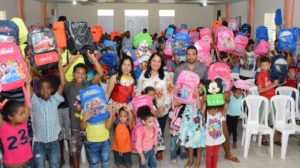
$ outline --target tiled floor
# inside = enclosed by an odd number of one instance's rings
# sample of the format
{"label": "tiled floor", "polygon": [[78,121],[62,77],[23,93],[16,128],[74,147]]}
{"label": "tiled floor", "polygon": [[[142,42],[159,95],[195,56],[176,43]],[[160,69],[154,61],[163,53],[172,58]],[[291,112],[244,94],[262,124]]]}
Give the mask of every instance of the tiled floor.
{"label": "tiled floor", "polygon": [[[262,146],[260,147],[254,142],[251,143],[249,151],[248,159],[243,159],[243,149],[240,145],[241,138],[241,134],[242,130],[241,131],[241,127],[238,132],[239,137],[238,142],[238,150],[232,150],[232,153],[240,159],[240,163],[235,163],[228,161],[224,159],[224,151],[222,148],[219,157],[218,168],[300,168],[300,147],[298,144],[300,139],[300,135],[294,136],[290,136],[287,151],[286,159],[281,161],[280,156],[281,147],[274,145],[274,157],[275,158],[271,159],[269,153],[269,147]],[[164,160],[157,163],[159,168],[184,168],[184,163],[179,158],[177,164],[171,163],[169,158],[170,154],[169,149],[169,137],[167,133],[165,137],[166,139],[167,149],[164,153]],[[137,156],[133,154],[132,160],[133,158],[133,168],[138,168],[138,163]],[[201,163],[201,167],[205,167],[205,152],[203,152]],[[113,158],[111,154],[111,167],[114,168]],[[84,168],[88,168],[88,163],[83,163],[82,166]],[[69,165],[65,165],[64,168],[69,168]]]}

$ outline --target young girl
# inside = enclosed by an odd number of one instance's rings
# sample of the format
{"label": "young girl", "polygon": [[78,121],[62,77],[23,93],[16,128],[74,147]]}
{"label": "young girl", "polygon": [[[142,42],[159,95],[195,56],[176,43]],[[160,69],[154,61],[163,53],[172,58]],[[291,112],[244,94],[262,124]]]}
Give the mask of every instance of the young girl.
{"label": "young girl", "polygon": [[153,108],[152,112],[155,117],[155,126],[158,132],[157,141],[158,151],[161,151],[165,149],[165,145],[162,132],[160,125],[157,119],[158,115],[157,111],[156,98],[156,93],[154,88],[150,86],[146,87],[142,93],[143,95],[147,95],[152,98],[153,104]]}
{"label": "young girl", "polygon": [[155,154],[156,156],[157,150],[157,131],[155,128],[155,118],[149,106],[143,106],[137,109],[137,117],[141,119],[142,125],[135,128],[136,130],[136,149],[138,154],[140,158],[140,168],[156,168],[157,166],[157,160]]}
{"label": "young girl", "polygon": [[119,168],[125,167],[126,168],[131,168],[132,166],[131,151],[132,151],[131,140],[131,131],[133,127],[133,117],[132,113],[128,108],[122,107],[119,111],[117,115],[117,117],[114,121],[113,125],[114,133],[112,145],[112,147],[114,158],[115,165]]}
{"label": "young girl", "polygon": [[238,120],[241,115],[241,102],[243,97],[242,92],[243,91],[235,86],[233,86],[232,90],[232,94],[229,93],[227,97],[225,99],[228,104],[228,108],[227,113],[226,122],[228,129],[229,133],[229,137],[232,133],[233,139],[233,148],[236,149],[237,147],[237,143],[236,145],[237,139],[237,134]]}
{"label": "young girl", "polygon": [[[29,140],[27,124],[28,119],[30,110],[26,104],[24,105],[15,100],[10,100],[5,104],[3,108],[2,115],[0,115],[0,137],[3,145],[4,153],[3,162],[5,167],[11,168],[20,167],[30,167],[31,165],[30,160],[33,156]],[[31,80],[30,77],[26,77],[26,82],[27,94],[31,93],[30,84]]]}

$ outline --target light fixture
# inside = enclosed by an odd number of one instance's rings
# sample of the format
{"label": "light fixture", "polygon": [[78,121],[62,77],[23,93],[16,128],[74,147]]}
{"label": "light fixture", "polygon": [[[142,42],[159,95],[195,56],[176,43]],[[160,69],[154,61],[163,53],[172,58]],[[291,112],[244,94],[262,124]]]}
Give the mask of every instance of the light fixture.
{"label": "light fixture", "polygon": [[204,7],[207,6],[207,0],[202,0],[202,3]]}
{"label": "light fixture", "polygon": [[71,3],[74,5],[78,4],[77,3],[77,1],[75,0]]}

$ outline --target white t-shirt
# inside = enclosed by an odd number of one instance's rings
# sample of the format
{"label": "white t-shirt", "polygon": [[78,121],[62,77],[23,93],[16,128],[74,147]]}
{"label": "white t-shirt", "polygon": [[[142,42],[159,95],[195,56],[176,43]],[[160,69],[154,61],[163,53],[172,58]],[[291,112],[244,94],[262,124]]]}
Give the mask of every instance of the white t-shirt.
{"label": "white t-shirt", "polygon": [[[241,68],[240,71],[240,76],[251,78],[255,77],[254,76],[255,66],[256,63],[255,58],[255,54],[252,50],[251,52],[246,52],[247,66],[246,68]],[[243,60],[241,58],[240,62],[241,60],[241,64],[244,64]]]}
{"label": "white t-shirt", "polygon": [[208,146],[212,146],[219,145],[225,142],[225,137],[222,128],[222,116],[223,116],[221,112],[219,112],[216,115],[212,116],[211,114],[207,113],[206,133],[206,145]]}

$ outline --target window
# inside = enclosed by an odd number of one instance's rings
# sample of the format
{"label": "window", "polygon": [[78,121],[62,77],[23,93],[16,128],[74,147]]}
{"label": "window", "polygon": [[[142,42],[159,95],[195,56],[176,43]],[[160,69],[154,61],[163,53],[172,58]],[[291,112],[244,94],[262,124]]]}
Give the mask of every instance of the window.
{"label": "window", "polygon": [[6,20],[6,11],[0,11],[0,20]]}
{"label": "window", "polygon": [[103,33],[105,33],[105,32],[109,34],[114,30],[113,25],[114,27],[113,23],[114,15],[114,10],[112,9],[100,9],[97,11],[98,19],[98,24],[100,24],[103,28]]}
{"label": "window", "polygon": [[175,24],[175,10],[159,10],[160,27],[160,31],[162,31],[166,29],[170,24]]}
{"label": "window", "polygon": [[133,36],[137,34],[142,32],[144,28],[148,29],[148,17],[149,13],[148,10],[126,10],[124,11],[125,19],[125,31],[130,31]]}
{"label": "window", "polygon": [[275,18],[275,13],[265,13],[264,16],[264,27],[265,25],[268,29],[269,42],[271,47],[272,50],[274,47],[274,42],[276,38],[276,26],[274,18]]}

